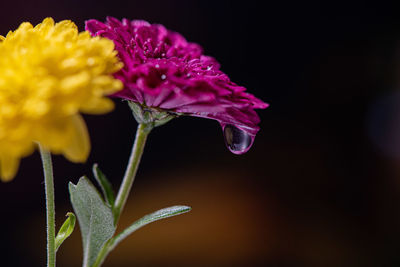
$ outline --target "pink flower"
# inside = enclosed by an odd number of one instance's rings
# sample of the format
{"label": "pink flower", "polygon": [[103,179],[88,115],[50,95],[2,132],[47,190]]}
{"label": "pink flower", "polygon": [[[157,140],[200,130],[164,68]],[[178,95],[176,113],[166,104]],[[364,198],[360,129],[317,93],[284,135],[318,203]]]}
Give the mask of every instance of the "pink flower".
{"label": "pink flower", "polygon": [[230,81],[229,77],[220,70],[220,65],[214,58],[204,55],[202,48],[198,44],[187,42],[185,38],[178,33],[168,30],[164,26],[157,24],[150,24],[146,21],[122,19],[122,22],[109,16],[105,23],[95,20],[86,21],[86,29],[94,36],[99,35],[113,40],[120,59],[124,64],[124,68],[114,75],[124,83],[124,89],[115,94],[115,96],[138,103],[143,107],[156,109],[180,115],[186,115],[214,119],[221,124],[228,147],[232,152],[238,154],[245,153],[250,147],[259,128],[257,125],[260,120],[254,109],[264,109],[269,105],[250,94],[245,92],[245,88]]}

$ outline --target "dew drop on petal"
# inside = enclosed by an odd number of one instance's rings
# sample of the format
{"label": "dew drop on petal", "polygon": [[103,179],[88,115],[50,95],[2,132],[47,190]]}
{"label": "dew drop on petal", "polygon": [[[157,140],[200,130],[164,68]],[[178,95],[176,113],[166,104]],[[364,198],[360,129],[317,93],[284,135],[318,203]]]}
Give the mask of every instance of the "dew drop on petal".
{"label": "dew drop on petal", "polygon": [[223,127],[224,137],[225,143],[228,148],[232,153],[237,154],[242,154],[247,152],[250,148],[253,142],[254,138],[250,135],[244,131],[232,125],[228,124]]}
{"label": "dew drop on petal", "polygon": [[161,77],[162,80],[165,80],[166,79],[166,75],[164,74],[162,74]]}

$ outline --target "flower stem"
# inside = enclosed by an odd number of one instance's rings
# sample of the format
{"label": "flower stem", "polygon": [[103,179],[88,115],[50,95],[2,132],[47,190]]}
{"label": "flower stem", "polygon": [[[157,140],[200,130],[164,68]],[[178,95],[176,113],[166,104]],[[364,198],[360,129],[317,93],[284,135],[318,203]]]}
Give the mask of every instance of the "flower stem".
{"label": "flower stem", "polygon": [[51,156],[50,152],[45,149],[39,144],[39,146],[43,167],[45,184],[46,204],[47,228],[47,267],[55,267],[56,258],[55,239],[55,214],[54,191],[54,183],[52,163]]}
{"label": "flower stem", "polygon": [[152,128],[152,125],[141,123],[138,126],[134,143],[131,153],[126,171],[121,185],[115,202],[113,211],[114,213],[114,223],[116,226],[118,222],[130,192],[133,183],[136,175],[137,171],[143,152],[147,137],[150,132]]}
{"label": "flower stem", "polygon": [[[137,130],[135,139],[125,174],[121,185],[113,208],[114,220],[114,225],[117,225],[123,209],[125,205],[134,181],[137,171],[144,149],[147,137],[154,125],[149,124],[139,123]],[[99,253],[95,262],[92,267],[96,267],[101,266],[104,261],[106,257],[112,249],[111,247],[113,239],[111,239],[105,244]]]}

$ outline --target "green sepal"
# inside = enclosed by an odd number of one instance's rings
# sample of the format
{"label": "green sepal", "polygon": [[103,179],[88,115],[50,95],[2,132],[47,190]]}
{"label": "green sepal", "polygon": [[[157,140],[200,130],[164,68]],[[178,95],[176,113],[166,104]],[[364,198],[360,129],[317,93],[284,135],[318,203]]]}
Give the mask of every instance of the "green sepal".
{"label": "green sepal", "polygon": [[107,241],[111,239],[115,231],[114,220],[113,214],[110,206],[104,202],[100,194],[91,182],[86,177],[82,177],[76,185],[69,183],[70,199],[79,223],[82,237],[83,247],[83,267],[88,267],[93,265],[99,253]]}
{"label": "green sepal", "polygon": [[114,206],[115,199],[115,195],[111,184],[103,172],[99,168],[97,162],[95,165],[94,163],[92,170],[95,178],[101,189],[102,190],[105,201],[112,207]]}
{"label": "green sepal", "polygon": [[129,101],[128,100],[128,104],[131,109],[134,116],[136,120],[139,124],[143,124],[147,126],[146,129],[149,133],[152,128],[160,126],[165,124],[174,118],[175,118],[184,114],[179,113],[175,113],[169,112],[159,109],[152,107],[148,107],[142,104],[139,104],[135,102]]}
{"label": "green sepal", "polygon": [[58,232],[58,233],[55,239],[56,247],[56,252],[58,249],[64,241],[65,240],[71,235],[74,229],[76,221],[76,217],[75,216],[72,212],[69,212],[65,215],[68,217],[63,224]]}

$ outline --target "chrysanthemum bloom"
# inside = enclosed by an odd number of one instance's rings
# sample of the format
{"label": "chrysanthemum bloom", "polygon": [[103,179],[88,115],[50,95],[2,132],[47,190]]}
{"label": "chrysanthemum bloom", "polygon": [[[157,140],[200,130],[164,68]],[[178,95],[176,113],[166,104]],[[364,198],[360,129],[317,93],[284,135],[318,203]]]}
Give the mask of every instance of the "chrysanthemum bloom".
{"label": "chrysanthemum bloom", "polygon": [[245,92],[245,88],[230,81],[227,75],[219,70],[220,66],[214,58],[203,55],[202,49],[198,44],[187,42],[183,36],[167,29],[161,25],[153,24],[143,21],[122,19],[122,22],[114,18],[108,17],[105,23],[94,20],[86,21],[86,29],[96,36],[106,37],[114,41],[118,54],[124,65],[123,69],[114,76],[124,82],[124,89],[114,95],[139,104],[143,110],[162,111],[178,115],[185,115],[201,117],[217,120],[224,130],[225,139],[230,150],[234,153],[240,154],[246,152],[250,147],[258,130],[259,118],[254,109],[264,109],[269,105]]}
{"label": "chrysanthemum bloom", "polygon": [[113,42],[105,38],[98,37],[92,38],[88,32],[79,33],[75,24],[70,21],[62,21],[55,24],[52,18],[45,18],[42,23],[34,27],[29,23],[22,23],[17,30],[8,33],[6,37],[0,36],[0,175],[3,180],[8,180],[14,177],[17,171],[20,159],[32,153],[35,147],[35,142],[39,142],[43,147],[55,154],[62,154],[69,160],[73,162],[83,162],[87,159],[90,149],[90,142],[86,126],[79,112],[94,114],[108,113],[113,107],[113,102],[104,96],[116,92],[122,88],[122,84],[120,80],[114,78],[112,74],[121,69],[122,65],[116,55]]}

